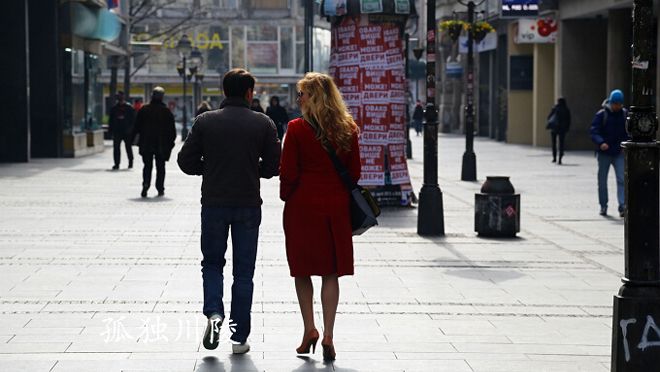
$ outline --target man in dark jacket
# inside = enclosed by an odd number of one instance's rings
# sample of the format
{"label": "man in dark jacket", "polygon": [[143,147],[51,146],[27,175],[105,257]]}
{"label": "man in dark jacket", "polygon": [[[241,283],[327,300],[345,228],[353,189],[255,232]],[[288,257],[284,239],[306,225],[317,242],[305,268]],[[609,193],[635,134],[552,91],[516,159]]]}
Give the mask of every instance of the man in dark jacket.
{"label": "man in dark jacket", "polygon": [[[570,128],[571,120],[571,114],[564,97],[558,98],[557,103],[552,109],[547,119],[548,121],[548,127],[551,131],[551,136],[552,152],[553,158],[552,162],[561,165],[565,147],[565,137]],[[557,154],[559,148],[559,159],[557,163]]]}
{"label": "man in dark jacket", "polygon": [[623,93],[617,89],[611,92],[609,98],[603,103],[603,108],[597,112],[592,122],[590,130],[591,138],[597,148],[598,170],[598,192],[600,207],[600,215],[607,215],[608,198],[607,179],[610,166],[614,167],[617,183],[617,196],[619,205],[618,210],[621,217],[625,216],[624,179],[624,157],[622,152],[621,143],[629,139],[625,126],[627,113],[623,106]]}
{"label": "man in dark jacket", "polygon": [[156,188],[158,192],[158,196],[164,196],[165,162],[169,160],[176,136],[174,117],[170,111],[163,102],[165,90],[161,87],[155,87],[152,92],[151,102],[143,106],[138,113],[137,116],[133,137],[137,137],[140,155],[142,156],[144,164],[142,190],[141,197],[147,197],[147,192],[150,186],[154,158],[156,163]]}
{"label": "man in dark jacket", "polygon": [[412,118],[413,120],[413,126],[416,132],[416,135],[419,136],[422,131],[422,123],[424,116],[424,110],[422,106],[421,100],[417,100],[416,103],[413,114]]}
{"label": "man in dark jacket", "polygon": [[284,133],[284,129],[288,122],[288,116],[285,109],[280,105],[279,97],[273,96],[270,100],[270,106],[266,109],[266,114],[275,124],[277,129],[278,139],[282,140]]}
{"label": "man in dark jacket", "polygon": [[240,354],[249,351],[248,336],[250,332],[254,274],[259,227],[261,220],[260,178],[270,178],[279,174],[280,143],[274,123],[265,114],[252,111],[249,104],[252,100],[255,80],[250,73],[242,69],[233,69],[225,74],[222,82],[226,97],[219,109],[204,113],[196,118],[186,141],[178,155],[178,165],[185,174],[202,176],[201,250],[203,255],[202,270],[204,297],[203,313],[209,319],[203,341],[204,348],[215,349],[218,345],[219,330],[224,319],[223,292],[223,271],[228,234],[231,227],[233,254],[233,278],[230,320],[230,327],[233,353]]}
{"label": "man in dark jacket", "polygon": [[124,92],[118,91],[116,95],[117,103],[111,108],[109,118],[109,130],[113,138],[113,155],[114,161],[113,170],[119,169],[121,154],[121,142],[124,142],[127,154],[128,162],[128,168],[133,168],[133,157],[131,135],[133,128],[135,117],[135,111],[132,106],[125,101]]}

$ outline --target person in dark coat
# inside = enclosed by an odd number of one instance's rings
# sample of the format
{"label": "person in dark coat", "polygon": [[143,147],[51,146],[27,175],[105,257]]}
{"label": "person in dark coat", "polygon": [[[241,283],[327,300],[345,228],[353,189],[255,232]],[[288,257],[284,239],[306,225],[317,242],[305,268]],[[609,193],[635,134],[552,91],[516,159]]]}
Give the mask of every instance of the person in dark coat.
{"label": "person in dark coat", "polygon": [[416,135],[419,136],[422,131],[422,121],[424,117],[424,110],[422,104],[420,100],[417,100],[416,103],[413,114],[412,118],[413,120],[413,126],[416,132]]}
{"label": "person in dark coat", "polygon": [[169,160],[171,152],[175,144],[176,133],[174,117],[171,112],[163,102],[165,90],[161,87],[157,87],[153,89],[150,103],[143,106],[137,115],[133,136],[137,138],[139,148],[139,152],[143,159],[144,165],[141,197],[147,197],[147,192],[150,187],[154,158],[156,163],[156,188],[158,192],[158,196],[164,196],[165,162]]}
{"label": "person in dark coat", "polygon": [[203,339],[203,346],[208,349],[217,349],[220,328],[225,317],[223,301],[223,271],[228,238],[231,229],[233,274],[230,320],[232,351],[235,355],[248,352],[250,348],[247,340],[251,330],[251,311],[254,285],[253,281],[261,216],[260,178],[272,178],[278,174],[281,148],[274,123],[266,115],[249,110],[249,104],[253,95],[255,80],[250,73],[242,69],[232,69],[223,76],[223,88],[227,98],[221,104],[219,109],[204,113],[196,117],[190,133],[178,155],[178,165],[185,174],[202,176],[201,240],[203,292],[204,296],[203,313],[207,318],[207,326]]}
{"label": "person in dark coat", "polygon": [[333,146],[339,160],[347,169],[352,181],[357,182],[362,174],[358,138],[359,130],[344,102],[331,76],[310,71],[298,84],[298,99],[304,118],[293,119],[289,124],[283,147],[280,169],[280,197],[285,203],[283,215],[283,225],[287,258],[291,275],[294,279],[304,327],[303,341],[296,351],[300,354],[307,354],[316,344],[320,336],[314,325],[312,276],[322,276],[323,339],[321,343],[324,360],[335,360],[333,334],[337,307],[339,299],[339,277],[354,274],[353,246],[349,204],[350,196],[324,146]]}
{"label": "person in dark coat", "polygon": [[254,98],[251,100],[251,104],[250,107],[252,110],[257,112],[264,113],[264,111],[260,103],[260,101],[258,98]]}
{"label": "person in dark coat", "polygon": [[630,139],[625,127],[627,113],[623,106],[624,97],[622,91],[617,89],[611,92],[609,98],[603,104],[603,108],[597,112],[593,119],[590,129],[590,133],[592,141],[597,147],[598,171],[598,195],[600,207],[600,215],[607,216],[608,198],[607,179],[610,166],[614,167],[617,184],[617,188],[618,210],[621,217],[625,217],[624,164],[624,156],[622,150],[621,143]]}
{"label": "person in dark coat", "polygon": [[212,109],[210,105],[207,101],[202,101],[197,108],[197,110],[195,114],[195,118],[205,112],[211,111]]}
{"label": "person in dark coat", "polygon": [[266,111],[266,115],[270,117],[276,125],[279,140],[282,140],[284,133],[284,128],[288,120],[288,116],[285,109],[280,105],[279,97],[273,96],[270,100],[270,105]]}
{"label": "person in dark coat", "polygon": [[[565,142],[565,137],[570,127],[571,119],[570,111],[564,98],[559,98],[556,105],[552,109],[547,118],[548,122],[548,129],[551,131],[553,163],[557,162],[557,164],[561,165],[564,154]],[[559,158],[557,161],[557,152],[559,152]]]}
{"label": "person in dark coat", "polygon": [[123,141],[125,145],[128,161],[128,168],[132,168],[134,159],[132,149],[131,136],[135,119],[135,111],[132,106],[125,101],[124,92],[118,91],[116,95],[117,103],[111,108],[109,118],[109,131],[111,132],[113,140],[113,155],[114,161],[113,170],[119,169],[121,157],[121,142]]}

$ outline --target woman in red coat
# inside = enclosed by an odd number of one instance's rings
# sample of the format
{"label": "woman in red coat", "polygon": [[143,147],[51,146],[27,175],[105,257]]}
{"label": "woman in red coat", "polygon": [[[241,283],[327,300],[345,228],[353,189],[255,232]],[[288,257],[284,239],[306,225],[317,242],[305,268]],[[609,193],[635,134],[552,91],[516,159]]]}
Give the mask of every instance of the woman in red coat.
{"label": "woman in red coat", "polygon": [[283,221],[286,243],[287,258],[291,274],[295,279],[296,290],[304,324],[304,334],[302,344],[296,351],[300,354],[314,352],[319,336],[314,324],[312,275],[322,276],[321,294],[324,324],[322,345],[324,360],[334,360],[333,330],[339,297],[338,276],[353,275],[353,249],[349,207],[349,193],[340,178],[324,146],[332,146],[341,162],[346,166],[353,181],[357,182],[360,177],[360,158],[358,144],[358,128],[347,109],[339,91],[330,76],[318,73],[309,73],[297,84],[299,103],[304,117],[289,122],[283,146],[280,175],[280,197],[285,203]]}

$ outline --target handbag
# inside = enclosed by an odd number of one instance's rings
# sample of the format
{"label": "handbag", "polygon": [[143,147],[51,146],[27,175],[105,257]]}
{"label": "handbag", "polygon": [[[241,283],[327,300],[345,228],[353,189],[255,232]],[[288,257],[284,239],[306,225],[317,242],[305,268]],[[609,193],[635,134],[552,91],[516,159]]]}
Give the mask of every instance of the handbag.
{"label": "handbag", "polygon": [[546,129],[548,129],[553,130],[557,128],[558,124],[558,119],[556,109],[555,109],[550,116],[547,121]]}
{"label": "handbag", "polygon": [[350,194],[350,214],[352,229],[352,235],[361,235],[372,227],[378,225],[377,218],[381,212],[380,208],[370,192],[353,182],[346,167],[339,160],[333,147],[329,145],[323,145],[330,158],[344,185]]}

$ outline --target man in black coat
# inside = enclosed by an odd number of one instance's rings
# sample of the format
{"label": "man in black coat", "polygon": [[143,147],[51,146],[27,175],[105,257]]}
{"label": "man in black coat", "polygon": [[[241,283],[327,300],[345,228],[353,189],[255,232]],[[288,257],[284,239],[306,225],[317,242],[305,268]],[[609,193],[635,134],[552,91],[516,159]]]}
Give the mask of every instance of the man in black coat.
{"label": "man in black coat", "polygon": [[277,129],[278,139],[282,140],[284,133],[284,129],[289,120],[286,111],[280,104],[279,97],[273,96],[270,100],[270,106],[266,109],[266,114],[275,124]]}
{"label": "man in black coat", "polygon": [[113,155],[114,161],[113,170],[119,169],[121,154],[121,141],[125,143],[128,161],[128,168],[133,168],[133,157],[131,135],[135,118],[135,111],[132,106],[125,101],[124,92],[118,91],[116,95],[117,103],[111,108],[109,118],[109,130],[113,138]]}
{"label": "man in black coat", "polygon": [[164,196],[165,162],[169,160],[171,152],[175,143],[176,133],[174,117],[163,101],[165,90],[161,87],[155,87],[152,92],[151,102],[143,106],[138,112],[133,134],[133,138],[137,137],[139,152],[143,159],[144,164],[143,173],[143,180],[141,196],[147,198],[147,192],[150,186],[154,158],[156,163],[156,188],[158,191],[158,196]]}

